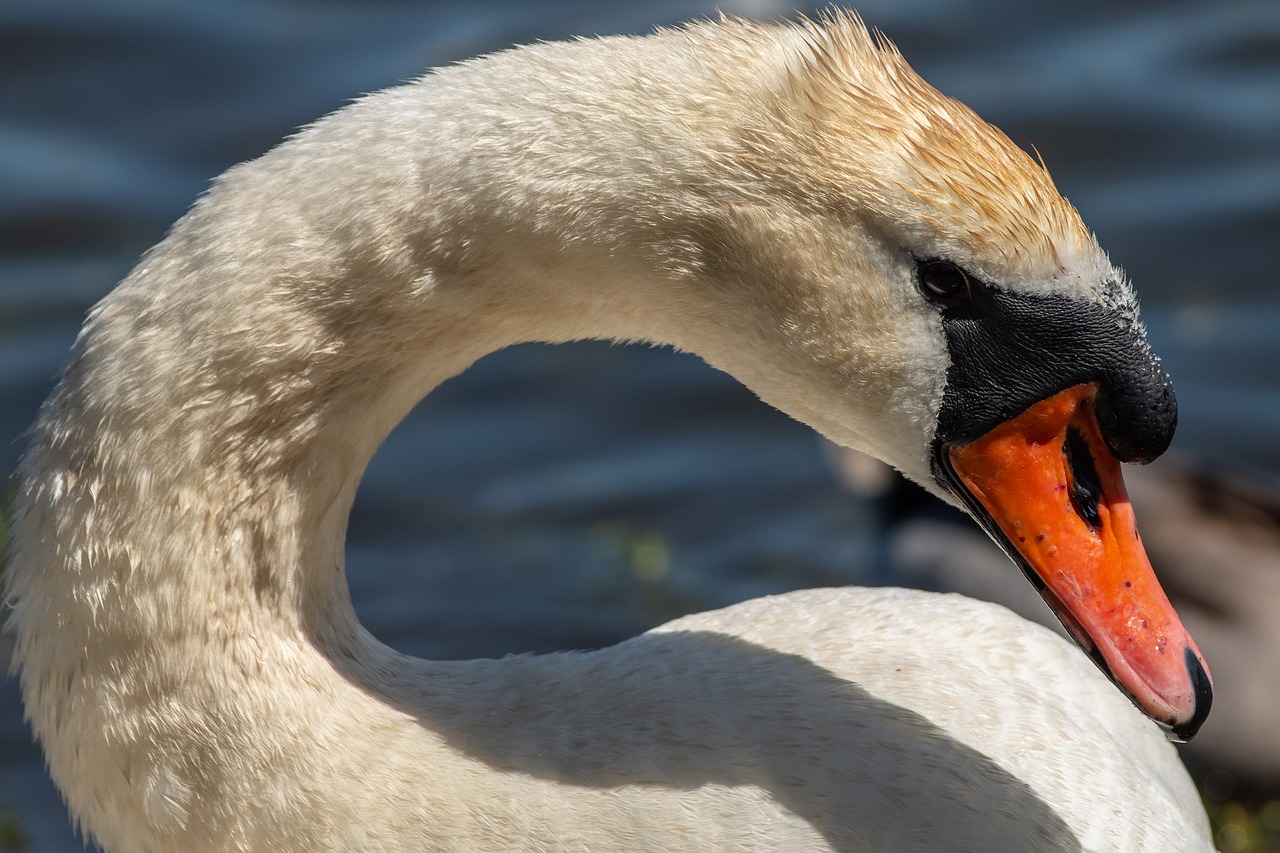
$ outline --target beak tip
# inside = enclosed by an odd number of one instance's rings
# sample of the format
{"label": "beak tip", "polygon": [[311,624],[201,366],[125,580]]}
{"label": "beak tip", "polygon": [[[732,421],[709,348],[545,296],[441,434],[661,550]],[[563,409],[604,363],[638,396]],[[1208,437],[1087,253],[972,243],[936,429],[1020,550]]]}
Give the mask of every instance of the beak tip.
{"label": "beak tip", "polygon": [[1212,704],[1213,693],[1210,677],[1199,657],[1191,647],[1185,650],[1185,663],[1194,695],[1194,703],[1191,715],[1183,722],[1173,724],[1169,728],[1170,738],[1180,742],[1186,742],[1194,737],[1208,717]]}

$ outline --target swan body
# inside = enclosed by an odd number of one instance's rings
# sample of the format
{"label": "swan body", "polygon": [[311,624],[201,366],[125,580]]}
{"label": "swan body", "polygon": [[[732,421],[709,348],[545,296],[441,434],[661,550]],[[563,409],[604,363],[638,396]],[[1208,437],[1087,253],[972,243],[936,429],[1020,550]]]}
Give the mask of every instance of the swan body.
{"label": "swan body", "polygon": [[[836,441],[865,449],[990,521],[1001,513],[972,502],[995,493],[972,438],[1069,385],[1095,389],[1068,414],[1092,456],[1158,454],[1172,424],[1130,429],[1111,361],[1036,387],[1035,377],[1008,382],[1021,399],[996,399],[956,337],[971,278],[986,297],[1101,312],[1158,393],[1128,289],[1042,170],[993,129],[928,87],[854,18],[837,15],[822,23],[764,26],[729,20],[651,35],[528,47],[457,65],[359,101],[223,177],[90,315],[23,459],[8,583],[26,711],[77,824],[106,851],[475,850],[1210,850],[1205,821],[1190,782],[1165,738],[1074,648],[1003,610],[959,598],[890,590],[810,590],[686,618],[605,651],[458,662],[412,660],[381,645],[356,622],[342,570],[346,519],[363,467],[388,431],[430,389],[486,353],[518,341],[599,338],[663,342],[692,350]],[[1082,621],[1085,646],[1150,717],[1192,732],[1207,709],[1207,676],[1174,616],[1167,618],[1172,670],[1113,653],[1107,631]],[[1103,484],[1091,517],[1105,534],[1124,512]],[[939,463],[979,485],[940,485]],[[1090,612],[1066,592],[1051,593],[1067,614]]]}

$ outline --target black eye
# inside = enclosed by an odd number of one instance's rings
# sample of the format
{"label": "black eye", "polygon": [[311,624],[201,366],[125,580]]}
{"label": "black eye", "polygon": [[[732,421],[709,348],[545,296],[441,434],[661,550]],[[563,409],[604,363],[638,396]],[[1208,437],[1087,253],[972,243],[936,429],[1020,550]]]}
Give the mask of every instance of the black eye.
{"label": "black eye", "polygon": [[917,268],[918,285],[922,293],[931,301],[937,304],[951,306],[965,301],[971,296],[971,283],[970,276],[958,266],[950,262],[941,260],[919,261]]}

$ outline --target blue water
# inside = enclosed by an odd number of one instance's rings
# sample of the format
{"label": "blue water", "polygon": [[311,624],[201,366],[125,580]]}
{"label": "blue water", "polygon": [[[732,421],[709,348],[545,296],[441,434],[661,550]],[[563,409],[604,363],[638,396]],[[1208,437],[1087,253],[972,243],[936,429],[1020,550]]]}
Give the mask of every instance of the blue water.
{"label": "blue water", "polygon": [[[601,645],[684,612],[801,586],[879,581],[871,530],[876,509],[840,491],[811,432],[758,403],[728,379],[687,355],[586,343],[568,347],[524,347],[492,356],[433,395],[396,431],[371,466],[353,514],[348,572],[358,610],[373,632],[403,650],[422,655],[464,656]],[[596,33],[638,32],[712,11],[713,3],[269,2],[265,0],[119,0],[103,3],[8,0],[0,12],[0,472],[13,468],[19,432],[31,421],[87,307],[108,290],[216,174],[359,94],[414,76],[429,66],[522,42]],[[1061,187],[1140,287],[1153,344],[1174,377],[1181,402],[1180,451],[1280,475],[1280,291],[1275,254],[1280,225],[1280,4],[1272,2],[1023,3],[1013,0],[877,2],[860,6],[867,21],[889,33],[924,76],[1044,155]],[[0,809],[20,814],[33,852],[80,849],[26,735],[13,681],[0,682]],[[726,11],[766,17],[785,10],[784,3],[718,3]]]}

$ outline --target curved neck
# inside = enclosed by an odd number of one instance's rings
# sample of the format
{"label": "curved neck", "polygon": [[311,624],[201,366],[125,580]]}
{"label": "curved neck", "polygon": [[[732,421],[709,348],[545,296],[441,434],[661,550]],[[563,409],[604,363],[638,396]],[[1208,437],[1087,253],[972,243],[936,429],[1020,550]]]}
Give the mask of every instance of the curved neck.
{"label": "curved neck", "polygon": [[[757,167],[762,139],[787,150],[782,173],[796,172],[807,150],[798,139],[789,148],[778,102],[805,42],[801,33],[783,30],[757,50],[727,34],[691,52],[683,34],[526,49],[448,70],[352,104],[259,159],[230,170],[92,315],[40,424],[24,471],[29,488],[54,508],[22,542],[69,541],[69,549],[30,560],[66,566],[65,575],[25,580],[82,607],[84,628],[160,639],[201,631],[205,597],[253,621],[352,639],[359,635],[341,572],[346,516],[365,465],[388,432],[431,388],[486,353],[522,341],[600,338],[668,343],[694,352],[832,438],[927,472],[919,447],[933,426],[928,397],[940,379],[926,353],[933,319],[903,313],[893,292],[875,286],[883,259],[866,231],[792,187],[761,188]],[[528,64],[575,68],[573,101],[545,110],[547,72],[530,75]],[[731,78],[722,72],[729,52],[739,67]],[[891,355],[907,346],[924,358]],[[831,282],[866,283],[846,292]]]}
{"label": "curved neck", "polygon": [[[70,658],[88,630],[130,637],[114,651],[212,630],[239,642],[238,620],[351,640],[360,635],[341,575],[346,516],[360,476],[380,441],[420,398],[485,353],[528,339],[555,342],[589,337],[671,343],[729,371],[767,401],[841,442],[865,448],[921,477],[942,377],[933,315],[907,309],[883,281],[886,249],[839,204],[828,208],[796,175],[822,173],[790,97],[809,45],[802,31],[782,28],[752,47],[732,31],[707,27],[692,50],[686,33],[529,48],[454,68],[354,103],[259,159],[230,170],[93,313],[60,385],[43,414],[24,470],[30,505],[23,563],[60,567],[14,581],[23,600],[64,599],[79,613],[65,646]],[[766,143],[785,153],[764,178],[760,159]],[[230,616],[208,623],[208,602]],[[546,106],[564,85],[573,96]]]}
{"label": "curved neck", "polygon": [[[22,539],[33,549],[57,540],[68,544],[64,553],[38,555],[30,563],[62,567],[27,581],[45,588],[23,599],[65,600],[68,652],[85,642],[126,657],[149,643],[242,642],[246,622],[256,631],[302,635],[344,648],[361,641],[342,571],[346,518],[363,469],[386,435],[424,394],[486,353],[526,340],[560,341],[589,337],[682,343],[711,307],[692,287],[693,258],[677,264],[677,251],[696,252],[695,246],[671,243],[656,225],[621,230],[619,218],[633,215],[655,177],[640,167],[611,183],[610,198],[581,193],[576,218],[563,212],[562,189],[541,187],[541,172],[487,168],[488,184],[478,184],[463,169],[433,174],[434,160],[460,153],[404,146],[405,124],[433,126],[434,114],[424,114],[422,83],[354,106],[260,159],[230,171],[92,314],[41,422],[25,467],[28,486],[51,510],[28,518],[42,528]],[[353,161],[348,139],[371,135]],[[667,207],[694,204],[677,200],[678,175]],[[131,638],[125,643],[102,642],[111,635]],[[210,607],[228,621],[208,620]]]}

